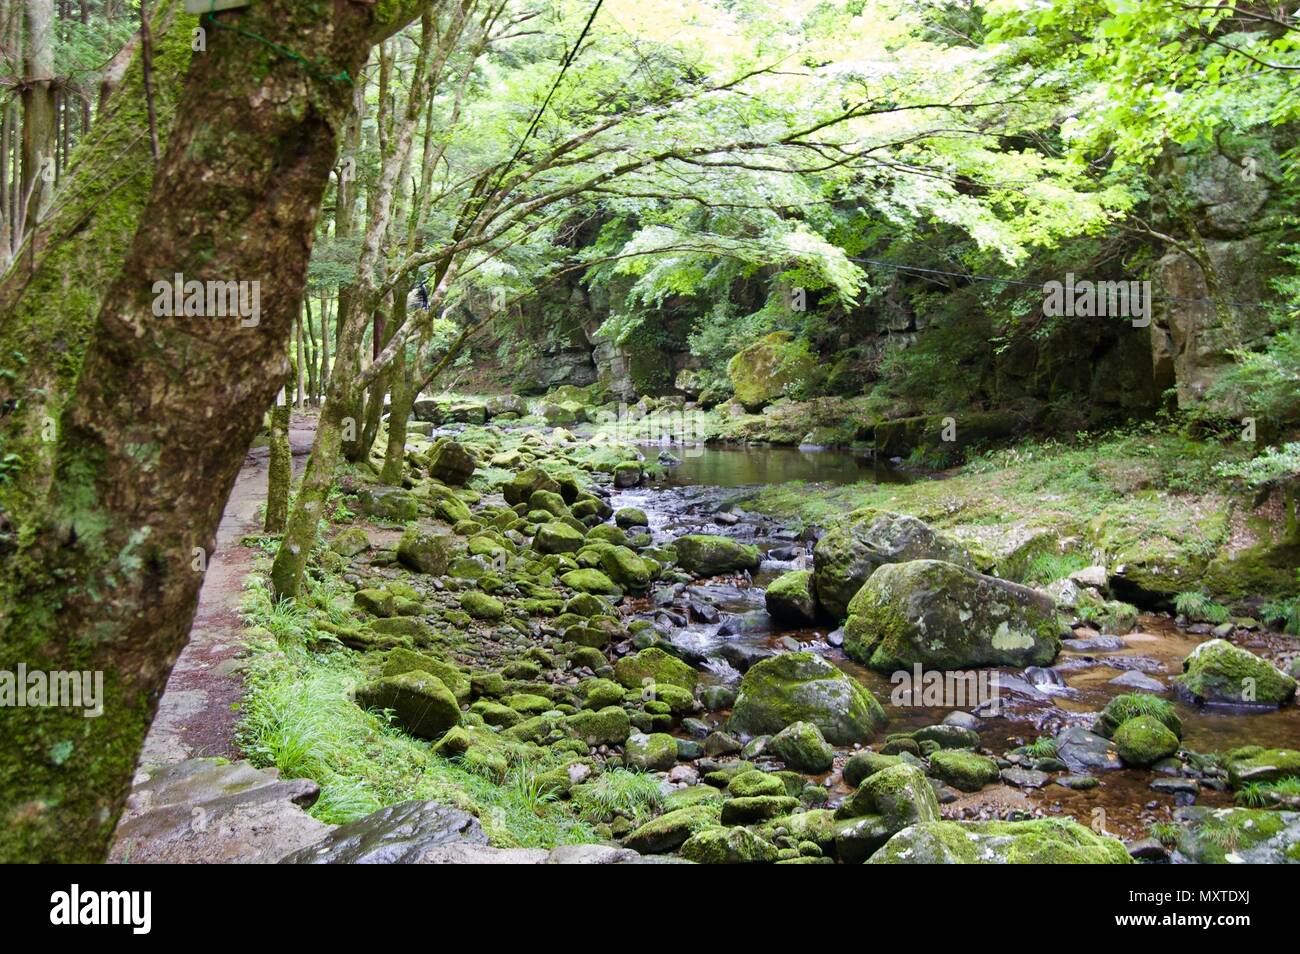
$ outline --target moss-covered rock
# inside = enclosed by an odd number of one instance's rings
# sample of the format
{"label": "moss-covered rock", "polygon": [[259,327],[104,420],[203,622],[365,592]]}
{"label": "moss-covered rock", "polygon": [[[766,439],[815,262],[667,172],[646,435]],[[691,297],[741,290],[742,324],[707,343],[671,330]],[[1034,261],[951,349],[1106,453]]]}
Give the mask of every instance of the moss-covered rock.
{"label": "moss-covered rock", "polygon": [[692,836],[682,845],[681,854],[688,860],[701,864],[730,864],[771,863],[777,860],[777,848],[744,828],[711,827],[701,830]]}
{"label": "moss-covered rock", "polygon": [[580,739],[590,746],[609,745],[620,745],[628,740],[631,730],[631,725],[627,712],[618,705],[609,705],[597,710],[585,710],[566,717],[563,723],[564,728],[571,737]]}
{"label": "moss-covered rock", "polygon": [[940,750],[931,754],[929,761],[929,770],[930,774],[951,786],[965,792],[975,792],[987,785],[997,781],[999,774],[998,764],[991,759],[966,750]]}
{"label": "moss-covered rock", "polygon": [[1177,737],[1181,740],[1183,730],[1181,720],[1173,703],[1147,693],[1130,693],[1113,697],[1107,704],[1093,725],[1092,732],[1107,738],[1113,738],[1115,731],[1124,723],[1139,716],[1148,715],[1157,719]]}
{"label": "moss-covered rock", "polygon": [[842,771],[842,776],[846,784],[855,787],[868,777],[884,769],[899,764],[906,764],[903,756],[884,754],[865,749],[855,753],[845,761]]}
{"label": "moss-covered rock", "polygon": [[631,833],[624,841],[624,846],[644,854],[661,854],[674,851],[683,845],[694,832],[717,824],[719,808],[716,803],[696,805],[668,812],[644,824]]}
{"label": "moss-covered rock", "polygon": [[942,670],[1004,665],[1023,667],[1049,664],[1059,652],[1062,627],[1051,599],[1036,590],[981,574],[961,566],[934,559],[888,564],[876,570],[849,604],[844,647],[850,657],[886,672],[919,664],[925,668]]}
{"label": "moss-covered rock", "polygon": [[390,617],[396,614],[396,598],[393,593],[385,589],[373,588],[365,588],[355,592],[353,596],[354,605],[369,614],[380,617]]}
{"label": "moss-covered rock", "polygon": [[730,360],[726,369],[737,399],[749,411],[756,412],[776,399],[805,390],[816,379],[819,363],[804,339],[795,339],[789,332],[778,331],[768,335],[738,352]]}
{"label": "moss-covered rock", "polygon": [[1143,715],[1127,720],[1114,732],[1113,739],[1120,758],[1126,765],[1140,767],[1149,766],[1176,753],[1179,747],[1179,739],[1166,725],[1153,716]]}
{"label": "moss-covered rock", "polygon": [[884,712],[873,696],[852,678],[819,656],[805,652],[783,654],[762,660],[750,668],[743,678],[730,723],[732,731],[752,736],[777,733],[796,722],[809,722],[817,726],[827,741],[836,746],[868,741],[885,722]]}
{"label": "moss-covered rock", "polygon": [[626,764],[630,768],[642,771],[666,771],[672,768],[677,759],[677,743],[673,736],[663,733],[646,734],[637,732],[629,735],[625,744],[624,753]]}
{"label": "moss-covered rock", "polygon": [[766,612],[779,622],[796,626],[809,625],[816,621],[817,602],[813,584],[813,573],[809,570],[796,570],[784,574],[772,582],[765,591]]}
{"label": "moss-covered rock", "polygon": [[625,590],[634,593],[643,593],[648,589],[654,574],[654,567],[648,561],[644,560],[628,547],[609,544],[600,548],[600,565],[605,574],[619,586]]}
{"label": "moss-covered rock", "polygon": [[330,550],[345,557],[351,557],[363,552],[371,546],[368,535],[362,527],[353,526],[340,531],[329,544]]}
{"label": "moss-covered rock", "polygon": [[835,837],[835,850],[841,861],[854,864],[862,862],[887,842],[891,836],[911,825],[939,820],[939,806],[933,790],[920,769],[912,765],[897,764],[870,776],[861,783],[853,794],[836,812]]}
{"label": "moss-covered rock", "polygon": [[732,798],[723,803],[721,811],[721,821],[723,825],[748,825],[789,814],[799,808],[798,799],[782,795],[765,795],[739,798]]}
{"label": "moss-covered rock", "polygon": [[693,692],[698,681],[698,673],[684,662],[656,647],[651,647],[621,659],[615,665],[615,680],[628,689],[640,689],[654,685],[674,685]]}
{"label": "moss-covered rock", "polygon": [[1070,819],[1039,819],[1019,822],[967,822],[935,821],[914,825],[896,834],[868,860],[874,864],[1129,864],[1133,862],[1122,841],[1095,833]]}
{"label": "moss-covered rock", "polygon": [[539,553],[546,554],[577,552],[583,546],[584,540],[583,534],[569,525],[553,520],[539,527],[534,537],[533,546]]}
{"label": "moss-covered rock", "polygon": [[428,471],[430,476],[446,484],[459,486],[465,484],[475,472],[476,464],[474,458],[462,444],[449,438],[441,438],[434,445],[428,455]]}
{"label": "moss-covered rock", "polygon": [[1176,810],[1175,820],[1180,826],[1173,861],[1203,864],[1289,864],[1300,863],[1300,813],[1260,809],[1190,806]]}
{"label": "moss-covered rock", "polygon": [[647,516],[643,510],[636,508],[621,508],[614,515],[615,522],[618,528],[626,530],[636,527],[648,527],[649,523]]}
{"label": "moss-covered rock", "polygon": [[447,572],[451,549],[444,535],[424,531],[412,525],[407,527],[399,540],[396,552],[398,561],[404,566],[416,572],[433,575],[441,575]]}
{"label": "moss-covered rock", "polygon": [[365,515],[393,521],[404,522],[416,519],[418,515],[418,503],[411,493],[400,488],[378,486],[361,488],[357,493],[359,511]]}
{"label": "moss-covered rock", "polygon": [[760,567],[761,559],[758,547],[748,544],[744,544],[726,537],[702,534],[690,534],[678,538],[674,543],[680,568],[698,577],[706,577],[749,570],[755,571]]}
{"label": "moss-covered rock", "polygon": [[601,709],[607,706],[618,705],[622,703],[626,690],[619,684],[611,680],[600,678],[594,678],[585,681],[580,687],[584,700],[584,707],[591,709]]}
{"label": "moss-covered rock", "polygon": [[440,679],[426,672],[414,671],[392,676],[385,676],[359,689],[356,695],[357,704],[365,709],[393,710],[395,721],[408,733],[418,738],[437,739],[460,721],[461,715],[455,696]]}
{"label": "moss-covered rock", "polygon": [[780,796],[787,795],[786,787],[781,779],[770,773],[754,770],[739,773],[732,777],[727,786],[727,793],[735,797]]}
{"label": "moss-covered rock", "polygon": [[955,541],[935,531],[920,520],[907,515],[878,512],[832,528],[819,539],[814,549],[814,583],[817,597],[823,609],[835,619],[843,619],[847,613],[849,602],[877,568],[888,564],[920,560],[940,560],[966,567],[972,566],[971,559],[963,547]]}
{"label": "moss-covered rock", "polygon": [[560,582],[572,589],[587,593],[615,597],[622,597],[622,589],[616,584],[602,571],[592,568],[581,568],[565,572],[560,578]]}
{"label": "moss-covered rock", "polygon": [[494,621],[502,619],[505,614],[504,604],[498,599],[480,591],[472,590],[461,594],[459,602],[462,609],[472,617],[476,619]]}
{"label": "moss-covered rock", "polygon": [[1288,749],[1267,749],[1254,746],[1229,752],[1223,759],[1228,771],[1230,784],[1235,789],[1247,784],[1276,782],[1288,778],[1300,779],[1300,752]]}
{"label": "moss-covered rock", "polygon": [[821,774],[829,771],[833,764],[834,752],[816,725],[810,722],[796,722],[784,728],[770,739],[765,751],[779,759],[793,770],[810,774]]}
{"label": "moss-covered rock", "polygon": [[519,473],[502,487],[502,493],[507,503],[512,506],[520,503],[529,501],[533,493],[539,489],[559,494],[560,486],[552,477],[539,467],[531,467]]}
{"label": "moss-covered rock", "polygon": [[409,672],[423,671],[435,676],[453,693],[459,705],[467,704],[472,695],[471,678],[454,665],[426,654],[403,648],[396,648],[389,653],[380,674],[382,676],[394,676]]}
{"label": "moss-covered rock", "polygon": [[1292,698],[1296,690],[1296,681],[1265,660],[1222,639],[1213,639],[1197,646],[1184,662],[1184,674],[1174,679],[1180,689],[1198,701],[1278,706]]}

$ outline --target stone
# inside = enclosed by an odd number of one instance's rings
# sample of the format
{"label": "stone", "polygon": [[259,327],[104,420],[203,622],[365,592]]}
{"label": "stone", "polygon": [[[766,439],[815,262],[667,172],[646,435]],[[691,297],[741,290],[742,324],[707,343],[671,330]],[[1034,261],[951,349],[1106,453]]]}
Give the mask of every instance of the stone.
{"label": "stone", "polygon": [[644,734],[636,731],[627,738],[624,751],[626,764],[630,768],[642,771],[667,771],[677,763],[677,742],[672,736],[665,733]]}
{"label": "stone", "polygon": [[583,568],[565,572],[560,578],[560,582],[572,589],[587,593],[621,598],[623,590],[604,573],[594,568]]}
{"label": "stone", "polygon": [[563,722],[565,730],[571,737],[580,739],[590,746],[611,745],[622,745],[628,740],[631,730],[631,725],[627,712],[618,705],[608,705],[598,709],[582,711],[566,717]]}
{"label": "stone", "polygon": [[380,672],[380,676],[395,676],[403,673],[416,671],[428,673],[440,679],[456,698],[459,705],[468,703],[472,694],[472,682],[461,670],[447,662],[422,653],[403,648],[397,648],[390,651]]}
{"label": "stone", "polygon": [[473,618],[482,620],[493,621],[502,619],[505,614],[505,607],[499,599],[476,590],[471,590],[462,593],[459,600],[461,608]]}
{"label": "stone", "polygon": [[784,783],[775,775],[760,771],[754,770],[740,773],[732,777],[727,786],[727,792],[734,797],[778,796],[783,796],[787,794]]}
{"label": "stone", "polygon": [[669,811],[647,822],[628,835],[624,842],[625,847],[643,854],[660,854],[674,851],[683,845],[695,830],[716,823],[719,809],[713,805],[701,804]]}
{"label": "stone", "polygon": [[644,511],[636,508],[622,508],[614,514],[615,523],[620,528],[625,530],[636,527],[646,527],[650,524]]}
{"label": "stone", "polygon": [[1087,772],[1095,770],[1113,770],[1121,767],[1118,755],[1109,739],[1091,732],[1082,727],[1076,726],[1064,729],[1055,737],[1056,747],[1056,757],[1073,772]]}
{"label": "stone", "polygon": [[450,555],[450,548],[443,534],[422,531],[413,525],[406,529],[399,540],[396,553],[398,561],[404,566],[416,572],[431,575],[442,575],[447,572]]}
{"label": "stone", "polygon": [[996,821],[974,822],[934,821],[911,826],[895,835],[868,860],[873,864],[1127,864],[1134,863],[1120,840],[1098,834],[1072,820],[1058,819],[1037,819],[1025,821]]}
{"label": "stone", "polygon": [[836,620],[842,620],[848,612],[849,602],[878,568],[887,564],[925,559],[940,560],[966,567],[973,566],[969,556],[961,545],[911,516],[880,512],[832,528],[820,538],[814,548],[814,582],[817,597],[823,610]]}
{"label": "stone", "polygon": [[905,764],[897,764],[867,777],[835,813],[837,819],[848,819],[836,824],[836,852],[844,863],[861,863],[888,841],[891,836],[910,826],[936,821],[940,818],[939,804],[933,789],[919,768]]}
{"label": "stone", "polygon": [[722,804],[721,813],[721,821],[723,825],[748,825],[789,814],[799,807],[799,799],[783,796],[758,796],[729,799]]}
{"label": "stone", "polygon": [[535,491],[543,490],[558,494],[560,490],[559,484],[543,470],[537,467],[533,467],[519,473],[502,487],[502,493],[507,503],[512,506],[529,500]]}
{"label": "stone", "polygon": [[690,861],[701,864],[728,864],[771,863],[777,860],[777,848],[744,828],[711,827],[695,833],[681,847],[682,856]]}
{"label": "stone", "polygon": [[815,724],[808,722],[797,722],[785,727],[768,741],[766,752],[784,762],[788,768],[808,774],[818,775],[829,771],[833,765],[834,751]]}
{"label": "stone", "polygon": [[966,792],[975,792],[999,779],[999,769],[996,762],[991,759],[966,750],[940,750],[930,754],[929,767],[930,774],[956,789]]}
{"label": "stone", "polygon": [[887,564],[876,570],[850,602],[845,627],[845,651],[851,658],[882,671],[906,669],[918,664],[927,669],[953,670],[984,666],[1043,666],[1053,661],[1060,649],[1062,625],[1049,598],[1033,589],[984,575],[952,563],[933,559]]}
{"label": "stone", "polygon": [[582,548],[584,541],[584,535],[573,527],[561,522],[554,521],[543,524],[539,527],[533,539],[533,548],[543,554],[573,553]]}
{"label": "stone", "polygon": [[1231,786],[1236,789],[1248,784],[1277,782],[1289,778],[1300,778],[1300,752],[1287,749],[1266,749],[1253,746],[1231,751],[1224,758]]}
{"label": "stone", "polygon": [[808,570],[796,570],[784,574],[772,582],[765,591],[765,603],[768,614],[779,622],[796,626],[812,625],[816,619],[817,603],[813,585],[813,572]]}
{"label": "stone", "polygon": [[442,438],[434,444],[428,455],[428,471],[430,476],[446,484],[459,486],[465,484],[474,473],[476,468],[476,462],[468,450],[458,442],[447,438]]}
{"label": "stone", "polygon": [[462,810],[430,801],[408,801],[383,808],[334,830],[318,842],[279,859],[282,864],[400,864],[418,862],[429,848],[451,844],[486,845],[488,839],[476,818]]}
{"label": "stone", "polygon": [[359,512],[369,516],[399,522],[415,520],[418,515],[418,503],[410,493],[400,488],[376,486],[360,488],[357,492],[357,496]]}
{"label": "stone", "polygon": [[459,723],[461,714],[455,696],[440,679],[426,672],[413,671],[393,676],[383,677],[358,689],[356,695],[357,704],[364,709],[393,710],[395,722],[409,734],[423,739],[438,739],[448,730]]}
{"label": "stone", "polygon": [[876,699],[858,682],[819,656],[806,652],[783,654],[759,661],[744,675],[729,724],[732,730],[748,736],[774,734],[797,722],[812,722],[831,745],[847,745],[867,741],[885,724],[885,714]]}
{"label": "stone", "polygon": [[353,526],[345,529],[338,533],[330,543],[330,550],[345,557],[352,557],[370,548],[369,538],[364,528]]}
{"label": "stone", "polygon": [[1181,739],[1183,731],[1181,720],[1173,704],[1156,696],[1140,693],[1116,695],[1109,701],[1093,725],[1092,732],[1111,739],[1119,727],[1129,720],[1141,716],[1151,715],[1164,725],[1177,739]]}
{"label": "stone", "polygon": [[1209,702],[1279,706],[1294,697],[1297,682],[1265,660],[1222,639],[1212,639],[1197,646],[1183,663],[1184,674],[1173,679],[1180,690],[1198,701]]}
{"label": "stone", "polygon": [[789,332],[777,331],[762,338],[733,355],[727,366],[727,374],[731,381],[736,399],[750,412],[756,412],[778,398],[798,391],[813,381],[817,374],[818,362],[806,340],[794,338]]}
{"label": "stone", "polygon": [[628,689],[641,689],[647,686],[662,684],[678,686],[689,691],[693,692],[698,681],[698,673],[684,662],[656,647],[650,647],[630,656],[622,657],[615,665],[615,680]]}
{"label": "stone", "polygon": [[1241,808],[1213,808],[1202,806],[1189,806],[1174,810],[1174,821],[1180,825],[1172,862],[1177,863],[1220,864],[1294,864],[1300,857],[1300,812]]}
{"label": "stone", "polygon": [[678,538],[674,543],[680,567],[697,577],[704,577],[758,570],[761,562],[760,554],[756,546],[741,543],[726,537],[700,534],[690,534]]}

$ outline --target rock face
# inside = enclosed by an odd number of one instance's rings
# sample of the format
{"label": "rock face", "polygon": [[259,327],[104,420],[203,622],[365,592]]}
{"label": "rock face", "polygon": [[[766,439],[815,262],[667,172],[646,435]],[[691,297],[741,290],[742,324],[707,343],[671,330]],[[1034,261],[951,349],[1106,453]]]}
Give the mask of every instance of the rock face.
{"label": "rock face", "polygon": [[765,602],[768,613],[779,622],[795,625],[805,625],[815,623],[817,607],[812,571],[796,570],[784,574],[769,585],[765,593]]}
{"label": "rock face", "polygon": [[1122,842],[1093,832],[1075,822],[1059,819],[1042,819],[1022,822],[963,822],[935,821],[914,825],[893,836],[868,862],[875,864],[1128,864],[1133,862]]}
{"label": "rock face", "polygon": [[291,864],[398,864],[421,863],[428,849],[449,844],[487,845],[487,837],[475,817],[463,811],[430,801],[410,801],[380,809],[360,819],[337,828],[318,842],[281,858],[280,863]]}
{"label": "rock face", "polygon": [[455,696],[440,679],[424,671],[410,671],[399,675],[383,677],[357,691],[357,704],[366,709],[392,709],[396,720],[406,732],[419,738],[439,739],[446,731],[459,723],[461,714]]}
{"label": "rock face", "polygon": [[254,769],[248,762],[231,763],[218,759],[191,759],[173,765],[143,768],[137,775],[116,830],[108,859],[112,863],[194,863],[217,864],[276,860],[324,837],[331,828],[303,811],[313,805],[321,793],[318,784],[307,779],[281,780],[274,771]]}
{"label": "rock face", "polygon": [[970,557],[960,545],[911,516],[888,513],[880,513],[831,529],[817,543],[814,549],[814,580],[817,597],[825,611],[837,620],[845,618],[849,602],[876,569],[886,564],[926,559],[943,560],[963,566],[972,566]]}
{"label": "rock face", "polygon": [[1199,701],[1251,705],[1278,706],[1292,698],[1296,690],[1296,681],[1279,670],[1267,661],[1222,639],[1213,639],[1197,646],[1184,662],[1184,674],[1174,679],[1180,690]]}
{"label": "rock face", "polygon": [[1050,664],[1060,649],[1061,626],[1051,599],[1036,590],[981,574],[952,563],[934,560],[887,564],[876,571],[849,604],[844,647],[850,657],[883,671],[919,665],[933,669],[958,669],[982,666],[1012,665],[1021,667]]}
{"label": "rock face", "polygon": [[810,722],[818,728],[826,740],[836,746],[868,741],[885,722],[884,712],[873,696],[857,682],[827,661],[811,653],[795,652],[768,658],[757,663],[744,675],[729,725],[733,731],[748,735],[774,734],[797,722]]}
{"label": "rock face", "polygon": [[757,411],[778,398],[795,392],[813,379],[817,370],[817,361],[805,340],[796,340],[787,332],[774,332],[735,354],[728,363],[727,373],[733,384],[736,399],[751,412]]}
{"label": "rock face", "polygon": [[700,578],[748,570],[753,572],[759,568],[761,561],[757,547],[741,543],[726,537],[698,534],[681,536],[674,542],[679,564],[683,569]]}

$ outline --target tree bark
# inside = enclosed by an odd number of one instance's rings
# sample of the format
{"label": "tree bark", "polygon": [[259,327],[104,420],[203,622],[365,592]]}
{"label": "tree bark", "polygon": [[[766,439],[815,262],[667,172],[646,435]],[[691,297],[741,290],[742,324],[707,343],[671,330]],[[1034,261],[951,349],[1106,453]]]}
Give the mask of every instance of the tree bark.
{"label": "tree bark", "polygon": [[[35,506],[27,507],[0,568],[0,670],[90,671],[103,673],[103,714],[94,719],[75,708],[26,708],[7,715],[0,751],[0,861],[93,861],[102,858],[131,778],[137,754],[174,660],[184,645],[221,511],[263,413],[286,379],[288,335],[299,310],[313,232],[356,76],[371,47],[411,20],[426,0],[318,5],[289,0],[265,0],[208,18],[207,52],[192,59],[171,134],[120,274],[104,296],[73,392],[60,414],[53,481]],[[178,271],[188,280],[258,282],[260,306],[255,324],[235,318],[156,313],[156,282],[168,283]],[[304,51],[300,60],[280,50]]]}
{"label": "tree bark", "polygon": [[283,531],[286,523],[292,473],[289,431],[291,420],[291,408],[286,392],[282,389],[277,397],[277,401],[271,412],[271,430],[269,450],[268,485],[264,530],[268,533],[277,534]]}
{"label": "tree bark", "polygon": [[54,19],[53,0],[26,0],[24,11],[24,81],[22,93],[23,116],[22,131],[22,168],[21,189],[24,232],[32,232],[49,203],[54,184],[45,173],[46,163],[54,163],[57,144],[57,107],[54,83]]}

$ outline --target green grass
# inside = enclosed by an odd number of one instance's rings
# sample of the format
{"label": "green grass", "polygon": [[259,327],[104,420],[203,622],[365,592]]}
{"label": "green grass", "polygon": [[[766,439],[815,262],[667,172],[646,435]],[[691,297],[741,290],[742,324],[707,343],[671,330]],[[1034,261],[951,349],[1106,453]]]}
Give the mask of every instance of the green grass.
{"label": "green grass", "polygon": [[1052,551],[1040,553],[1033,557],[1024,573],[1024,582],[1031,584],[1047,584],[1066,577],[1075,572],[1090,566],[1092,562],[1086,554],[1072,550],[1063,553]]}
{"label": "green grass", "polygon": [[1176,611],[1190,620],[1211,623],[1216,625],[1226,622],[1229,617],[1229,611],[1223,606],[1217,603],[1204,593],[1198,592],[1184,592],[1177,595],[1174,602]]}
{"label": "green grass", "polygon": [[1181,830],[1178,824],[1171,822],[1158,822],[1150,825],[1148,830],[1151,837],[1158,841],[1165,847],[1171,847],[1176,844]]}
{"label": "green grass", "polygon": [[1235,797],[1238,805],[1255,808],[1273,807],[1281,801],[1300,798],[1300,778],[1287,778],[1275,782],[1247,783],[1238,790]]}
{"label": "green grass", "polygon": [[1024,754],[1035,759],[1043,759],[1054,758],[1057,753],[1057,744],[1055,738],[1050,737],[1039,737],[1032,743],[1023,747]]}
{"label": "green grass", "polygon": [[644,773],[622,769],[615,769],[605,773],[595,780],[573,789],[572,802],[581,817],[593,822],[607,821],[619,814],[635,821],[653,814],[661,807],[664,796],[658,779]]}
{"label": "green grass", "polygon": [[[321,796],[310,812],[323,821],[340,825],[382,807],[410,799],[433,800],[469,811],[479,817],[492,843],[501,846],[542,847],[596,841],[595,831],[537,783],[536,775],[552,767],[553,757],[543,752],[535,761],[513,763],[504,782],[482,776],[455,761],[432,755],[428,743],[408,736],[377,714],[361,710],[352,699],[355,688],[366,679],[359,657],[310,634],[310,614],[269,602],[261,577],[254,575],[244,607],[245,621],[266,631],[249,639],[251,655],[236,742],[257,767],[276,767],[285,778],[310,778],[321,786]],[[307,597],[331,605],[337,596],[323,585]]]}

